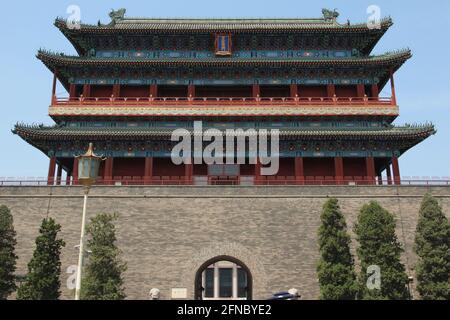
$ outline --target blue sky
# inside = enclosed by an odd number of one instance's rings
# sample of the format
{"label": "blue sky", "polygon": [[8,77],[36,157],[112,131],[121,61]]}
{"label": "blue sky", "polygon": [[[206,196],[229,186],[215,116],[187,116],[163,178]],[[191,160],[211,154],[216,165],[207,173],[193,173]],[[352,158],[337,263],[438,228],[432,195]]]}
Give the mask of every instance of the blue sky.
{"label": "blue sky", "polygon": [[[82,20],[90,23],[109,22],[108,13],[111,8],[127,8],[127,16],[164,17],[254,17],[262,18],[291,17],[320,17],[322,8],[337,8],[341,15],[339,21],[363,22],[367,20],[366,8],[370,5],[379,5],[383,16],[392,16],[395,23],[375,49],[374,54],[407,47],[412,49],[414,56],[396,75],[397,93],[401,114],[396,123],[434,122],[438,130],[437,134],[401,157],[400,162],[401,174],[405,176],[450,176],[448,165],[450,161],[450,60],[448,56],[450,49],[449,33],[450,29],[450,0],[418,1],[351,0],[325,1],[278,0],[274,1],[237,0],[217,1],[210,0],[170,1],[141,0],[127,1],[88,1],[84,0],[60,1],[29,1],[17,0],[2,3],[3,14],[0,20],[0,36],[2,40],[0,89],[1,95],[0,140],[1,144],[0,177],[45,177],[48,169],[48,158],[10,132],[16,122],[53,124],[47,114],[51,91],[52,75],[35,57],[37,50],[43,48],[72,53],[76,53],[69,43],[53,25],[56,16],[67,17],[66,9],[70,5],[78,5],[81,9]],[[64,90],[58,87],[58,93],[63,94]]]}

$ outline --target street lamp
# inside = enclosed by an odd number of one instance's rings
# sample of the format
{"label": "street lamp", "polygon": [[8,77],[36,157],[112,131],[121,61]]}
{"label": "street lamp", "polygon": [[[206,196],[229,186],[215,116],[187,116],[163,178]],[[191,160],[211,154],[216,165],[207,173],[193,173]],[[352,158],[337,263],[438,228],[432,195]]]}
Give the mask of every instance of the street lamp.
{"label": "street lamp", "polygon": [[93,148],[93,144],[91,142],[87,151],[84,155],[78,156],[78,178],[79,182],[84,186],[84,201],[82,219],[81,232],[79,248],[79,256],[78,260],[77,273],[75,293],[75,300],[80,300],[81,278],[83,261],[84,247],[85,227],[86,217],[87,201],[90,188],[95,182],[98,177],[100,163],[105,159],[101,157],[94,154]]}
{"label": "street lamp", "polygon": [[413,295],[412,288],[411,288],[414,281],[414,278],[412,276],[408,276],[408,281],[407,285],[409,297],[409,300],[413,300]]}

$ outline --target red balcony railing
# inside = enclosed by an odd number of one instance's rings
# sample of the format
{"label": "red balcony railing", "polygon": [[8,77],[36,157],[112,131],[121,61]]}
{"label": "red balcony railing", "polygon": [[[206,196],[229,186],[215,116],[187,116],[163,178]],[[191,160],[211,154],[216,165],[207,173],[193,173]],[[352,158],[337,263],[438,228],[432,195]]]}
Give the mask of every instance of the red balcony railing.
{"label": "red balcony railing", "polygon": [[[341,180],[337,180],[332,177],[304,177],[304,179],[297,179],[294,177],[283,176],[271,177],[260,177],[256,179],[252,176],[227,177],[225,176],[195,176],[189,179],[183,176],[161,176],[146,178],[139,176],[124,176],[122,177],[115,177],[109,180],[100,179],[94,184],[98,186],[191,186],[231,185],[238,186],[393,186],[397,185],[406,186],[445,186],[450,187],[450,177],[403,177],[397,181],[385,177],[382,179],[367,177],[345,177]],[[48,186],[49,180],[42,178],[0,178],[0,187],[23,186]],[[55,178],[50,184],[56,186],[69,186],[78,185],[77,181]]]}
{"label": "red balcony railing", "polygon": [[395,105],[395,100],[389,97],[378,97],[374,98],[370,97],[274,97],[272,98],[264,97],[177,97],[112,97],[54,97],[52,101],[52,106],[71,106],[75,105],[100,106],[159,106],[206,106],[226,105],[245,106],[303,106],[344,105],[342,106],[363,105]]}

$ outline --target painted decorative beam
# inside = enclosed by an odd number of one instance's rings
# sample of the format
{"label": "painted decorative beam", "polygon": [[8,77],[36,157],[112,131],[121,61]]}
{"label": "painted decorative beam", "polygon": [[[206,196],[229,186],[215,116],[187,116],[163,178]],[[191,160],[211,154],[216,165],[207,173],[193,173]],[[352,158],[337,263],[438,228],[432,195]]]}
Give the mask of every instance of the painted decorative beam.
{"label": "painted decorative beam", "polygon": [[159,106],[154,106],[132,105],[126,106],[114,105],[110,106],[101,104],[88,106],[78,105],[57,105],[49,107],[49,115],[53,117],[71,116],[75,117],[86,116],[97,116],[102,117],[123,116],[127,117],[146,116],[210,116],[315,116],[381,116],[394,117],[398,116],[399,112],[398,106],[391,105],[390,103],[384,105],[375,103],[366,105],[358,103],[351,105],[327,105],[318,103],[293,106],[279,104],[273,105],[261,105],[257,106],[233,105],[219,104],[215,106],[201,105],[195,106],[195,104],[182,106],[173,105]]}

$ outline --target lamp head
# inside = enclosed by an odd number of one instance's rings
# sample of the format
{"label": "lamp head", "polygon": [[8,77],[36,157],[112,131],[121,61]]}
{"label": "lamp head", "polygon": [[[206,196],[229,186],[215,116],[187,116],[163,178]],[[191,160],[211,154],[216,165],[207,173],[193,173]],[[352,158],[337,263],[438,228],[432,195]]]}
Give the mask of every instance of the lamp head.
{"label": "lamp head", "polygon": [[81,184],[89,187],[97,180],[99,171],[100,163],[104,160],[102,157],[95,155],[94,150],[93,143],[89,143],[88,149],[86,153],[77,157],[78,159],[78,179]]}

